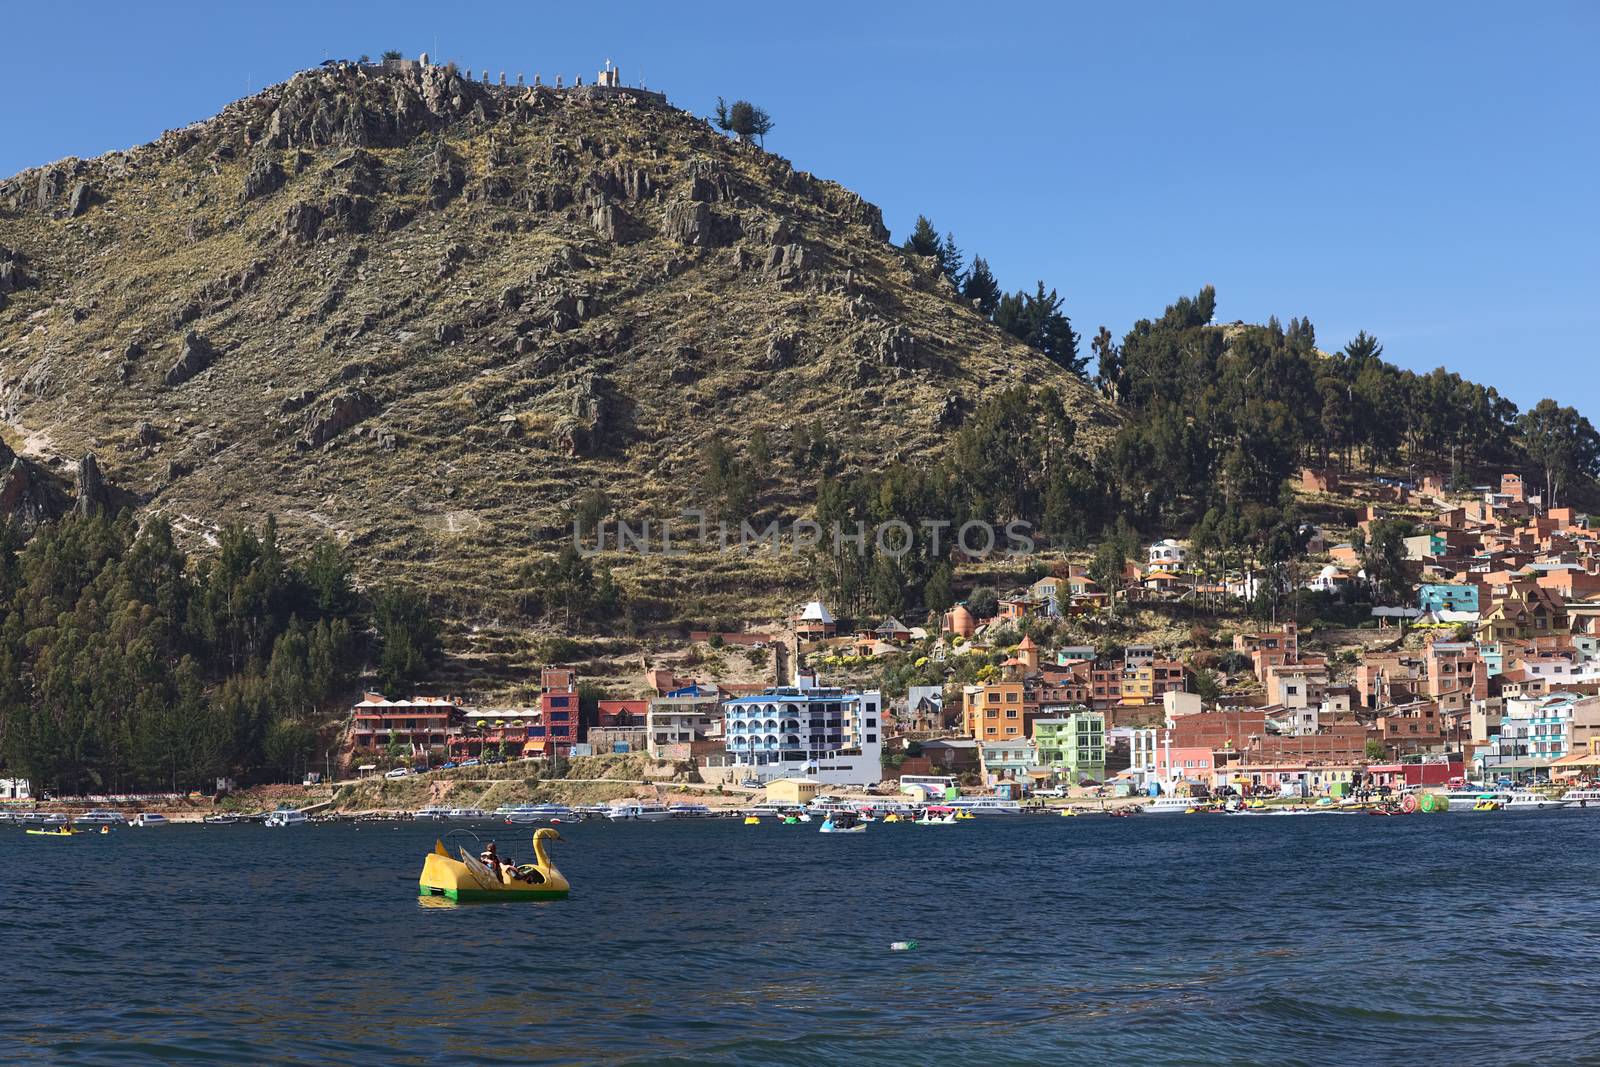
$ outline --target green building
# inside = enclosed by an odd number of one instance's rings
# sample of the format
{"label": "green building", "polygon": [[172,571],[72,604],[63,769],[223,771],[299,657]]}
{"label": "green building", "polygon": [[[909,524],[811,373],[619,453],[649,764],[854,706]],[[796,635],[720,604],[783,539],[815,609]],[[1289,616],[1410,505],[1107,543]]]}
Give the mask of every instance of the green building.
{"label": "green building", "polygon": [[1100,711],[1078,710],[1059,717],[1035,719],[1032,725],[1039,767],[1055,773],[1072,785],[1085,780],[1103,781],[1105,772],[1105,717]]}

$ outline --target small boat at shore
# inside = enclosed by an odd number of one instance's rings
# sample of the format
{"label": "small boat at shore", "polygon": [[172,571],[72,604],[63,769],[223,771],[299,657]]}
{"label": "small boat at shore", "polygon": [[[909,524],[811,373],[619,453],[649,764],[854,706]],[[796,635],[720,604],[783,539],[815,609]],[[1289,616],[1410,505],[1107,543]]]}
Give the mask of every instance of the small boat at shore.
{"label": "small boat at shore", "polygon": [[305,824],[309,818],[300,810],[289,808],[280,808],[268,814],[263,824],[268,827],[279,828]]}
{"label": "small boat at shore", "polygon": [[208,825],[236,825],[244,821],[244,818],[238,815],[230,814],[214,814],[205,816],[202,820],[203,824]]}
{"label": "small boat at shore", "polygon": [[566,899],[571,885],[550,860],[545,847],[546,841],[561,841],[560,832],[546,826],[534,832],[532,841],[535,857],[534,863],[520,865],[498,864],[493,868],[481,858],[472,856],[463,848],[458,848],[459,860],[451,857],[440,840],[436,841],[435,849],[426,858],[419,880],[419,895],[443,897],[456,902],[492,902]]}
{"label": "small boat at shore", "polygon": [[524,804],[503,806],[494,812],[494,817],[512,825],[551,822],[558,820],[576,821],[578,817],[573,808],[560,804],[548,803],[544,804]]}
{"label": "small boat at shore", "polygon": [[672,817],[672,812],[667,808],[659,804],[637,801],[629,801],[610,805],[605,816],[612,821],[643,821],[648,822],[663,821]]}
{"label": "small boat at shore", "polygon": [[705,818],[715,817],[716,813],[708,806],[694,803],[675,803],[668,806],[669,816],[674,819]]}
{"label": "small boat at shore", "polygon": [[144,828],[170,825],[170,822],[163,814],[143,812],[135,815],[129,824],[134,827]]}
{"label": "small boat at shore", "polygon": [[1204,802],[1193,797],[1169,794],[1165,794],[1154,798],[1144,805],[1143,812],[1150,814],[1185,814]]}
{"label": "small boat at shore", "polygon": [[122,813],[107,809],[95,809],[72,818],[73,823],[81,825],[95,825],[124,826],[128,825],[128,819]]}

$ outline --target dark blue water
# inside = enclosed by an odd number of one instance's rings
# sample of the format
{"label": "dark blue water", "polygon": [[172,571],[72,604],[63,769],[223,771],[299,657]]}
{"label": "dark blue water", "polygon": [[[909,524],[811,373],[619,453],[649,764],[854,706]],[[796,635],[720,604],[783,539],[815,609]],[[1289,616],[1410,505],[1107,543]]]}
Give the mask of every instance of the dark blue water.
{"label": "dark blue water", "polygon": [[[568,826],[554,856],[576,889],[568,902],[422,907],[414,883],[437,826],[171,827],[55,840],[0,828],[1,1062],[435,1063],[439,1062],[922,1063],[1443,1063],[1574,1062],[1596,1056],[1590,972],[1600,944],[1592,913],[1600,812],[1402,817],[1168,817],[980,820],[946,828],[880,825],[859,836],[727,821]],[[527,853],[526,832],[493,831],[504,852]],[[888,950],[904,938],[921,943],[912,953]]]}

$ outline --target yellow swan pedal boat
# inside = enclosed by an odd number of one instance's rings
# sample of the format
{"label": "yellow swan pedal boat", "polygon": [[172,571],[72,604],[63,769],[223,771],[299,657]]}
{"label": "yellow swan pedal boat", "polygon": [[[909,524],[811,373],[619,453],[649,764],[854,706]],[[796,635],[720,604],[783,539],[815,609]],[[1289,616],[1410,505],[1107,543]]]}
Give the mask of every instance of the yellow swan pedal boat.
{"label": "yellow swan pedal boat", "polygon": [[743,821],[743,825],[760,825],[761,820],[758,816],[752,815],[747,815]]}
{"label": "yellow swan pedal boat", "polygon": [[435,848],[426,858],[419,880],[419,892],[421,896],[443,897],[458,902],[513,901],[566,899],[570,891],[570,884],[549,859],[545,846],[545,841],[562,840],[556,829],[545,827],[536,831],[532,838],[536,862],[515,867],[503,863],[500,876],[463,848],[459,849],[460,860],[451,858],[441,841],[436,840]]}

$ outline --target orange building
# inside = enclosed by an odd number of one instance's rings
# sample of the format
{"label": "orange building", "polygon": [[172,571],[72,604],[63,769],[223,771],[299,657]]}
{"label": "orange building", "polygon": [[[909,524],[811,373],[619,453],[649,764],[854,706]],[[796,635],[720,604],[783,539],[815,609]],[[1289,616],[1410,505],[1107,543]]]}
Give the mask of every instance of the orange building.
{"label": "orange building", "polygon": [[1020,739],[1026,736],[1027,721],[1024,712],[1025,695],[1023,682],[1019,680],[965,686],[963,690],[963,725],[966,736],[981,741]]}

